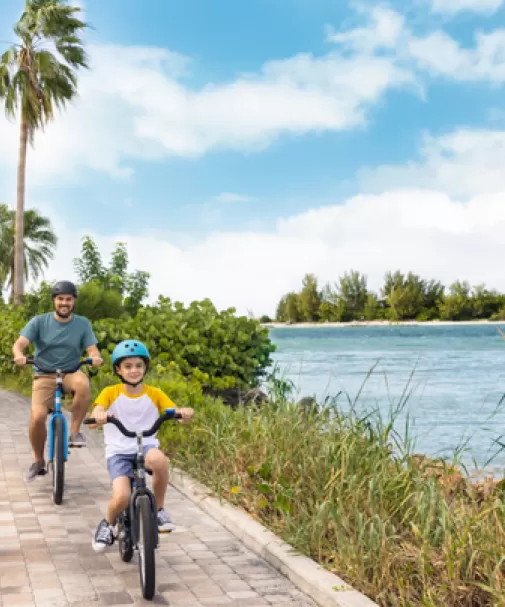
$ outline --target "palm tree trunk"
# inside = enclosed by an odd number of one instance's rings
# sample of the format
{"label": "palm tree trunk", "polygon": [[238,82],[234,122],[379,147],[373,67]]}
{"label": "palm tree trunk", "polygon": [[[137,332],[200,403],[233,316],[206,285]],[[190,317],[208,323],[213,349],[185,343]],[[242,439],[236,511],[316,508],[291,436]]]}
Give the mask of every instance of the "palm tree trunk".
{"label": "palm tree trunk", "polygon": [[18,160],[17,191],[16,221],[15,226],[14,259],[13,296],[15,304],[20,304],[24,291],[24,213],[25,191],[26,161],[27,156],[28,126],[23,117],[21,119],[19,156]]}

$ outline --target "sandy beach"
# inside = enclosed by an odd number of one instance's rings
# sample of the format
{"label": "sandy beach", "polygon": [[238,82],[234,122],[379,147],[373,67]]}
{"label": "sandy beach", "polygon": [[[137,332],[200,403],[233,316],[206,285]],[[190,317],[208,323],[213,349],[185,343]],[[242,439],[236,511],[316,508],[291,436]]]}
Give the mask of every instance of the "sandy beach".
{"label": "sandy beach", "polygon": [[390,321],[384,320],[362,321],[336,322],[323,322],[319,323],[313,322],[286,323],[278,322],[263,323],[262,326],[269,328],[309,328],[348,327],[360,327],[383,326],[440,326],[463,325],[501,325],[505,326],[505,321],[494,321],[483,319],[485,320],[457,321],[445,321],[441,320],[425,321]]}

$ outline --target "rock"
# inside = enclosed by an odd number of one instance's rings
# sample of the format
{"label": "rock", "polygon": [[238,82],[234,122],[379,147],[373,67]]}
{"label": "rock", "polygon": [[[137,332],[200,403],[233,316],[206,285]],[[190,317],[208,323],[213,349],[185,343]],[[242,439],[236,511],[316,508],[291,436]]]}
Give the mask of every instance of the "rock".
{"label": "rock", "polygon": [[237,388],[230,388],[220,391],[207,389],[204,393],[215,398],[220,398],[224,404],[233,408],[236,408],[241,405],[244,406],[258,406],[268,402],[268,397],[260,388],[256,387],[248,390],[241,390]]}

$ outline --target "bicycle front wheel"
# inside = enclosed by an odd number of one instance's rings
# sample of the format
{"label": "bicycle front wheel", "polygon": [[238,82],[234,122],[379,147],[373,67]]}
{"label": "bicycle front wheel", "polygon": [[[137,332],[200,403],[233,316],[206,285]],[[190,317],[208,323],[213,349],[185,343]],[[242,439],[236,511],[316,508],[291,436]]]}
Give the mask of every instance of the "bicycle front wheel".
{"label": "bicycle front wheel", "polygon": [[62,418],[58,416],[54,420],[53,430],[54,434],[53,445],[52,478],[53,482],[53,500],[56,505],[60,505],[63,499],[64,483],[64,423]]}
{"label": "bicycle front wheel", "polygon": [[123,511],[118,518],[118,542],[120,557],[125,562],[130,562],[133,556],[133,548],[130,523],[128,515]]}
{"label": "bicycle front wheel", "polygon": [[137,525],[138,533],[139,563],[140,578],[142,593],[144,599],[150,600],[154,597],[155,589],[155,554],[154,533],[156,521],[152,510],[150,501],[148,495],[142,495],[137,499],[136,506]]}

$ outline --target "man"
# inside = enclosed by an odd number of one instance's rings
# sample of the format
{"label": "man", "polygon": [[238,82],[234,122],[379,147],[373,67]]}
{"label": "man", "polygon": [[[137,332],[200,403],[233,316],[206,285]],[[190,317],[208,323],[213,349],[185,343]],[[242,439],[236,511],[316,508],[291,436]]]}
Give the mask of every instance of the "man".
{"label": "man", "polygon": [[[36,316],[27,323],[13,347],[14,362],[21,366],[26,364],[25,348],[32,342],[35,347],[34,359],[44,368],[67,370],[77,368],[84,349],[93,361],[93,366],[100,366],[103,362],[96,344],[98,343],[88,319],[73,313],[77,292],[75,285],[68,281],[60,281],[53,286],[52,293],[54,312]],[[39,475],[45,474],[44,448],[47,434],[46,429],[46,422],[49,409],[53,407],[55,390],[55,375],[44,374],[35,368],[32,390],[32,405],[29,435],[35,460],[24,474],[25,482],[31,482]],[[86,440],[80,430],[82,422],[87,412],[91,398],[89,378],[80,369],[74,373],[66,374],[63,380],[64,392],[74,392],[69,447],[86,447]]]}

